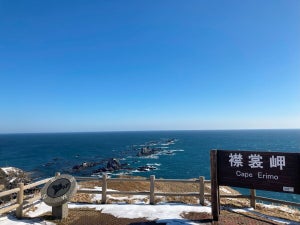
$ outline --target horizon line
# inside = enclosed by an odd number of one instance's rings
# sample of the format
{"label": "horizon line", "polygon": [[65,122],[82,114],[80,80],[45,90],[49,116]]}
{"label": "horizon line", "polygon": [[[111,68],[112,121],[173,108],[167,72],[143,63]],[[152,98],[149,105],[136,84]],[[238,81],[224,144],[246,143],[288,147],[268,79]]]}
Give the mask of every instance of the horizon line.
{"label": "horizon line", "polygon": [[300,128],[240,128],[238,129],[177,129],[169,130],[171,129],[151,130],[114,130],[94,131],[55,131],[35,132],[0,132],[0,135],[21,134],[61,134],[80,133],[108,133],[127,132],[162,132],[167,131],[165,132],[180,131],[242,131],[261,130],[300,130]]}

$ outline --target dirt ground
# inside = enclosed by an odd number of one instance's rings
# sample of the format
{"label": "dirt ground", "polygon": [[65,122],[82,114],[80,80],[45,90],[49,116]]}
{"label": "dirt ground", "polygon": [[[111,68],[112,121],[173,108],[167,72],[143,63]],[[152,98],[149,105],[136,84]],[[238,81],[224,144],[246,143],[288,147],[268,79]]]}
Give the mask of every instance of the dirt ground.
{"label": "dirt ground", "polygon": [[[58,225],[154,225],[156,224],[165,225],[165,223],[157,223],[154,221],[149,221],[144,218],[137,218],[133,219],[119,218],[113,216],[109,214],[102,213],[101,211],[97,211],[90,209],[70,209],[68,218],[61,220],[54,220],[50,214],[45,215],[41,217],[42,219],[56,223]],[[219,218],[218,225],[278,225],[282,224],[261,217],[256,215],[244,213],[243,214],[225,210],[222,210]],[[192,222],[204,225],[212,225],[212,219],[210,214],[206,213],[202,213],[190,212],[192,213],[181,214],[182,218],[185,219],[191,220]]]}
{"label": "dirt ground", "polygon": [[[93,210],[89,209],[71,209],[70,208],[68,217],[62,220],[54,220],[50,214],[49,214],[42,216],[42,220],[43,219],[56,223],[58,225],[154,225],[157,223],[154,221],[149,221],[143,218],[128,219],[126,218],[119,218],[112,216],[113,215],[103,213],[100,211]],[[164,223],[160,223],[161,225],[165,225]]]}
{"label": "dirt ground", "polygon": [[[225,210],[222,210],[219,218],[218,225],[278,225],[282,223],[278,223],[250,214],[242,214],[229,211]],[[182,216],[194,222],[201,224],[205,223],[208,224],[212,224],[211,218],[211,214],[199,213],[189,213]]]}

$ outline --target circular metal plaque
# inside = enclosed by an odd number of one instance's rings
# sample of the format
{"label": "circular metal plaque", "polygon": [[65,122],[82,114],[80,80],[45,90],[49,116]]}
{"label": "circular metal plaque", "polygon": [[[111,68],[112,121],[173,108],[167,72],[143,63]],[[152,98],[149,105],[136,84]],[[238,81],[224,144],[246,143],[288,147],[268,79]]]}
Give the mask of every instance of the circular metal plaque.
{"label": "circular metal plaque", "polygon": [[48,181],[42,189],[41,191],[42,197],[42,199],[47,205],[52,206],[58,206],[63,204],[69,201],[74,194],[76,193],[77,185],[75,178],[69,175],[60,175]]}
{"label": "circular metal plaque", "polygon": [[67,193],[70,188],[71,184],[71,182],[70,180],[65,178],[61,178],[56,180],[49,185],[47,189],[47,195],[52,198],[54,198],[62,196]]}

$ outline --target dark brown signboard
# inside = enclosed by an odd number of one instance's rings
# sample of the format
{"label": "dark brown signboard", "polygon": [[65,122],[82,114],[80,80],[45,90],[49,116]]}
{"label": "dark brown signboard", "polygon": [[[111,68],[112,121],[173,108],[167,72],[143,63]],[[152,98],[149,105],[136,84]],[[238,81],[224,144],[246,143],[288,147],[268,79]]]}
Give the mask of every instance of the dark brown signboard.
{"label": "dark brown signboard", "polygon": [[224,185],[254,189],[300,194],[300,153],[269,152],[248,151],[226,150],[217,150],[217,173],[218,185]]}

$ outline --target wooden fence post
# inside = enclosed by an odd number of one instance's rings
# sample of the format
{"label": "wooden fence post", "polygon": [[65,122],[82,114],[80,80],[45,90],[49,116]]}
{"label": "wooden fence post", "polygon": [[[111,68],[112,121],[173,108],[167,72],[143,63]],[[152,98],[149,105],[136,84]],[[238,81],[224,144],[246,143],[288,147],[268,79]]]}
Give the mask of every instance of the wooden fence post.
{"label": "wooden fence post", "polygon": [[23,208],[24,192],[24,183],[19,183],[18,186],[20,189],[17,195],[17,204],[19,204],[18,208],[16,210],[16,217],[18,218],[22,218],[23,216]]}
{"label": "wooden fence post", "polygon": [[150,203],[151,205],[155,204],[155,194],[154,196],[155,188],[155,175],[151,175],[150,178]]}
{"label": "wooden fence post", "polygon": [[204,183],[205,177],[201,176],[199,178],[200,186],[199,184],[200,188],[199,192],[200,196],[199,201],[200,199],[200,204],[204,206],[204,201],[205,201],[204,197],[205,189],[205,185]]}
{"label": "wooden fence post", "polygon": [[107,198],[106,194],[107,190],[107,175],[105,172],[102,177],[102,197],[101,202],[102,204],[106,204]]}
{"label": "wooden fence post", "polygon": [[250,189],[250,206],[255,209],[256,209],[256,190],[254,189]]}

